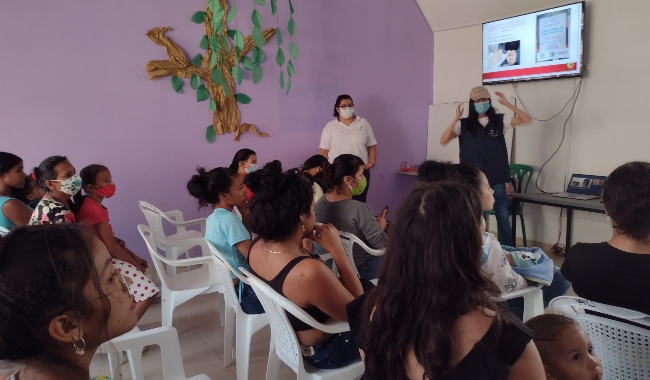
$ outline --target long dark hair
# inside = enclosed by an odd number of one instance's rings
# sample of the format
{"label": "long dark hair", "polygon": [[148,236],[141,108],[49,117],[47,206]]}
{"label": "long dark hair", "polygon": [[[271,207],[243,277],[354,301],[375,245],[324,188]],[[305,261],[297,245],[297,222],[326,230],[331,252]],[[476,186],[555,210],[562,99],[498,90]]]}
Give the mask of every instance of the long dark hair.
{"label": "long dark hair", "polygon": [[328,170],[328,175],[331,182],[330,186],[326,189],[324,188],[325,191],[330,191],[335,189],[339,189],[344,186],[344,178],[349,176],[354,178],[360,167],[364,166],[363,160],[357,156],[350,154],[343,154],[336,157]]}
{"label": "long dark hair", "polygon": [[50,191],[45,182],[48,180],[56,180],[57,174],[55,168],[59,163],[64,162],[69,160],[66,156],[50,156],[42,161],[39,166],[34,168],[33,172],[36,180],[43,189],[48,192]]}
{"label": "long dark hair", "polygon": [[[82,180],[82,188],[84,192],[87,185],[96,185],[97,177],[100,172],[109,170],[106,166],[98,164],[92,164],[85,167],[80,171],[79,175]],[[75,215],[77,217],[79,212],[87,195],[83,195],[81,189],[78,193],[73,196],[74,204],[78,206]]]}
{"label": "long dark hair", "polygon": [[107,328],[111,309],[109,300],[102,290],[93,255],[93,236],[86,228],[77,225],[62,224],[58,225],[26,226],[15,229],[0,241],[0,324],[0,360],[21,363],[31,362],[52,363],[62,366],[74,367],[63,354],[60,346],[53,344],[49,331],[50,320],[65,312],[70,313],[79,319],[88,318],[93,314],[93,306],[84,295],[84,290],[89,280],[96,290],[103,306],[103,334],[108,338]]}
{"label": "long dark hair", "polygon": [[[475,108],[474,104],[474,100],[470,99],[468,109],[468,115],[467,119],[468,123],[468,127],[471,133],[474,134],[479,131],[483,131],[483,129],[480,125],[478,121],[478,114]],[[503,136],[504,126],[499,124],[496,111],[492,105],[491,99],[487,99],[490,103],[490,107],[485,113],[489,119],[496,127],[497,133]]]}
{"label": "long dark hair", "polygon": [[369,326],[367,347],[361,347],[365,352],[366,369],[372,379],[406,379],[405,361],[411,349],[424,369],[424,378],[435,379],[447,371],[452,348],[450,333],[455,320],[480,306],[497,311],[496,324],[499,320],[498,306],[491,297],[500,294],[496,285],[486,277],[480,266],[482,238],[480,231],[482,212],[481,202],[477,192],[466,185],[448,182],[435,183],[418,183],[402,203],[392,226],[379,276],[379,285],[368,297],[364,317]]}
{"label": "long dark hair", "polygon": [[244,148],[237,151],[229,167],[231,170],[238,171],[240,162],[243,161],[247,161],[250,157],[252,155],[256,155],[256,152],[252,150],[247,148]]}
{"label": "long dark hair", "polygon": [[301,214],[310,214],[313,200],[313,191],[311,186],[305,178],[295,173],[283,173],[281,163],[275,160],[266,164],[262,169],[247,175],[244,179],[244,183],[254,194],[249,204],[249,208],[251,212],[251,230],[266,241],[282,241],[291,236],[297,225],[301,222],[300,218]]}
{"label": "long dark hair", "polygon": [[[326,157],[319,154],[312,156],[297,168],[286,171],[290,173],[300,174],[310,182],[310,184],[316,183],[325,191],[331,187],[330,177],[331,173],[329,169],[331,165]],[[321,168],[320,172],[314,176],[307,172],[307,171],[315,168]]]}
{"label": "long dark hair", "polygon": [[603,200],[605,208],[615,223],[614,228],[633,239],[646,243],[650,242],[650,162],[628,162],[615,169],[606,179],[603,192]]}
{"label": "long dark hair", "polygon": [[232,169],[219,167],[208,171],[205,168],[199,167],[196,174],[191,177],[187,184],[187,189],[191,196],[197,199],[200,209],[209,205],[213,205],[219,203],[221,194],[228,193],[233,183],[233,177],[239,176],[237,171]]}

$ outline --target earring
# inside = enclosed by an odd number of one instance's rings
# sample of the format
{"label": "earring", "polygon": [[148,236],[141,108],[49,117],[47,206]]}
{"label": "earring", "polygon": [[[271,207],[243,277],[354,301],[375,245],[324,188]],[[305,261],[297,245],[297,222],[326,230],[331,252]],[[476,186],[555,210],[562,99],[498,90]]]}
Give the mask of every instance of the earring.
{"label": "earring", "polygon": [[[84,355],[85,351],[85,341],[82,337],[78,337],[81,342],[82,342],[83,346],[81,347],[77,347],[77,345],[75,341],[73,341],[73,346],[75,349],[76,354],[82,356],[80,355]],[[78,338],[76,336],[72,338],[74,339]]]}
{"label": "earring", "polygon": [[303,222],[302,224],[302,228],[303,234],[305,231],[305,226]]}

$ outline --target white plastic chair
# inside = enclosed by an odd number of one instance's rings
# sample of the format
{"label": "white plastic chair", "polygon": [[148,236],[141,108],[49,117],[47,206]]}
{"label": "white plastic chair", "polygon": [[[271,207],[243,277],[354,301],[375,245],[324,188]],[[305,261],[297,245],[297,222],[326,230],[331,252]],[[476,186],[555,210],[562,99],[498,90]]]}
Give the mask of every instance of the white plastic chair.
{"label": "white plastic chair", "polygon": [[0,227],[0,236],[4,236],[8,234],[9,232],[9,230],[3,227]]}
{"label": "white plastic chair", "polygon": [[206,238],[206,242],[211,252],[225,288],[226,307],[225,314],[224,349],[224,366],[227,367],[231,365],[233,361],[233,339],[235,336],[236,344],[237,379],[248,379],[250,348],[251,339],[254,333],[270,323],[266,314],[247,314],[242,309],[231,276],[231,272],[235,274],[239,280],[248,285],[248,281],[246,277],[236,272],[229,263],[217,249]]}
{"label": "white plastic chair", "polygon": [[[575,319],[586,330],[603,365],[603,379],[650,379],[650,316],[636,311],[602,304],[576,297],[562,296],[552,300],[549,305],[552,310]],[[640,297],[647,297],[643,293]]]}
{"label": "white plastic chair", "polygon": [[[358,245],[367,252],[375,256],[379,256],[384,255],[385,249],[373,249],[369,247],[359,238],[353,234],[341,231],[338,231],[342,245],[345,250],[349,260],[356,274],[359,275],[356,263],[355,264],[353,253],[353,247],[356,243]],[[334,273],[338,275],[338,271],[335,264],[333,264],[332,269]],[[374,281],[376,285],[376,281]]]}
{"label": "white plastic chair", "polygon": [[[177,210],[167,212],[163,212],[151,204],[144,201],[138,201],[138,205],[146,218],[149,226],[156,236],[158,248],[164,250],[167,257],[176,260],[178,257],[187,252],[187,258],[194,257],[193,247],[202,244],[206,229],[206,218],[184,221],[182,212]],[[176,227],[176,233],[171,235],[166,235],[163,226],[163,219]],[[173,277],[176,273],[176,267],[168,267],[168,274]],[[195,226],[200,226],[200,231],[192,230],[187,230],[186,227]],[[203,256],[208,256],[207,252],[203,252]]]}
{"label": "white plastic chair", "polygon": [[285,297],[276,292],[272,288],[243,268],[239,268],[248,278],[249,283],[256,293],[262,304],[270,321],[272,335],[267,370],[267,380],[278,379],[280,360],[286,364],[296,373],[299,380],[306,379],[331,379],[342,380],[359,378],[364,372],[364,363],[360,361],[338,369],[318,369],[304,362],[298,340],[295,332],[290,324],[285,311],[290,313],[302,321],[315,328],[331,334],[345,332],[350,330],[348,322],[319,323],[299,307]]}
{"label": "white plastic chair", "polygon": [[[156,270],[160,278],[161,286],[162,326],[172,326],[173,310],[178,306],[201,294],[207,294],[215,292],[224,293],[224,287],[212,256],[200,257],[174,260],[161,255],[158,251],[157,238],[148,226],[140,224],[138,230],[146,243]],[[168,276],[163,267],[163,263],[173,267],[187,267],[195,265],[202,265],[198,268],[179,273],[172,277]],[[225,303],[223,297],[219,297],[221,323],[223,327],[225,320]],[[205,240],[201,239],[202,245],[206,246]]]}
{"label": "white plastic chair", "polygon": [[542,289],[536,286],[528,286],[528,287],[509,293],[502,293],[500,297],[503,300],[508,300],[516,298],[523,297],[524,303],[523,321],[525,322],[536,316],[544,313],[544,305]]}
{"label": "white plastic chair", "polygon": [[[163,376],[163,380],[210,380],[208,376],[204,375],[199,375],[189,378],[185,376],[177,330],[172,327],[166,326],[149,330],[125,334],[103,344],[100,349],[105,352],[116,352],[127,351],[135,354],[129,356],[129,363],[133,380],[145,380],[142,362],[142,351],[143,347],[151,345],[159,345],[162,354]],[[112,379],[118,378],[112,373]]]}

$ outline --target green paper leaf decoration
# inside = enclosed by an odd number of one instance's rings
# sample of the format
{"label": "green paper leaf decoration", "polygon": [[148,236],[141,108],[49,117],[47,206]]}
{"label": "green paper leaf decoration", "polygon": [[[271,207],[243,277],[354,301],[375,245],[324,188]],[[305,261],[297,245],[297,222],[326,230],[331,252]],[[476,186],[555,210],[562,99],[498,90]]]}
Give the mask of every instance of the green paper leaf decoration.
{"label": "green paper leaf decoration", "polygon": [[229,87],[226,81],[223,81],[223,87],[224,93],[226,98],[229,98],[230,93],[229,92]]}
{"label": "green paper leaf decoration", "polygon": [[197,102],[201,102],[207,100],[209,97],[209,92],[205,86],[204,85],[200,85],[197,90],[196,95]]}
{"label": "green paper leaf decoration", "polygon": [[202,56],[201,54],[197,54],[194,58],[192,58],[191,62],[194,67],[200,67],[201,65],[202,60]]}
{"label": "green paper leaf decoration", "polygon": [[190,85],[192,89],[197,90],[201,84],[201,80],[198,74],[193,74],[190,81]]}
{"label": "green paper leaf decoration", "polygon": [[216,86],[220,86],[222,84],[223,80],[223,75],[220,68],[215,68],[212,72],[212,79]]}
{"label": "green paper leaf decoration", "polygon": [[235,100],[239,103],[244,104],[248,104],[251,102],[251,98],[247,95],[242,93],[239,93],[235,94]]}
{"label": "green paper leaf decoration", "polygon": [[199,24],[203,23],[205,21],[206,13],[202,11],[197,11],[199,12],[194,13],[191,19],[194,23]]}
{"label": "green paper leaf decoration", "polygon": [[258,48],[256,47],[254,47],[251,51],[252,59],[253,63],[256,63],[257,61],[257,52]]}
{"label": "green paper leaf decoration", "polygon": [[242,72],[241,68],[237,66],[233,66],[231,70],[233,78],[237,81],[238,85],[241,85],[243,76],[242,77]]}
{"label": "green paper leaf decoration", "polygon": [[293,59],[297,59],[299,54],[299,51],[295,43],[294,42],[290,42],[288,48],[290,54]]}
{"label": "green paper leaf decoration", "polygon": [[220,38],[224,48],[225,48],[225,51],[228,52],[230,51],[230,45],[227,39],[224,35],[221,35]]}
{"label": "green paper leaf decoration", "polygon": [[295,69],[293,65],[292,60],[289,60],[287,66],[287,72],[290,78],[291,77],[295,75]]}
{"label": "green paper leaf decoration", "polygon": [[292,2],[293,1],[289,0],[290,11],[290,15],[293,15],[294,11],[293,4],[292,6]]}
{"label": "green paper leaf decoration", "polygon": [[221,46],[219,38],[218,39],[217,35],[213,35],[210,37],[209,44],[213,51],[217,51],[221,50]]}
{"label": "green paper leaf decoration", "polygon": [[253,67],[252,74],[252,79],[254,84],[256,84],[260,82],[263,76],[263,68],[258,65],[257,65]]}
{"label": "green paper leaf decoration", "polygon": [[216,51],[215,53],[214,49],[211,53],[210,66],[211,69],[213,69],[217,64],[218,63]]}
{"label": "green paper leaf decoration", "polygon": [[292,18],[290,18],[287,25],[287,29],[290,35],[295,36],[296,30],[296,24],[294,19]]}
{"label": "green paper leaf decoration", "polygon": [[260,28],[258,27],[254,27],[252,31],[252,36],[253,40],[256,45],[256,46],[261,48],[265,43],[266,42],[263,34]]}
{"label": "green paper leaf decoration", "polygon": [[221,34],[223,30],[223,25],[225,24],[221,23],[221,22],[214,26],[216,26],[216,28],[213,28],[216,35],[217,34]]}
{"label": "green paper leaf decoration", "polygon": [[211,125],[206,128],[206,133],[205,135],[206,141],[210,143],[211,144],[215,141],[216,135],[213,125]]}
{"label": "green paper leaf decoration", "polygon": [[240,62],[239,56],[240,58],[241,49],[239,47],[235,47],[234,60],[235,58],[235,64],[238,64],[239,60]]}
{"label": "green paper leaf decoration", "polygon": [[244,68],[249,71],[252,71],[254,67],[254,63],[252,59],[250,57],[246,56],[244,56],[241,61]]}
{"label": "green paper leaf decoration", "polygon": [[271,5],[272,15],[276,15],[277,11],[277,0],[271,0]]}
{"label": "green paper leaf decoration", "polygon": [[176,76],[173,76],[171,79],[172,86],[175,92],[180,94],[180,93],[184,92],[182,90],[184,83],[182,79]]}
{"label": "green paper leaf decoration", "polygon": [[211,19],[211,25],[213,29],[214,29],[216,33],[218,30],[219,34],[223,25],[223,18],[225,14],[225,13],[224,9],[220,6],[219,5],[219,9],[215,11],[213,11],[213,15]]}
{"label": "green paper leaf decoration", "polygon": [[210,102],[209,109],[213,111],[214,112],[216,112],[218,108],[216,103],[213,98],[210,98]]}
{"label": "green paper leaf decoration", "polygon": [[251,17],[251,19],[256,28],[261,28],[262,26],[262,19],[260,13],[255,9],[252,14]]}
{"label": "green paper leaf decoration", "polygon": [[261,49],[257,47],[253,48],[253,59],[257,64],[261,64],[265,59],[265,54],[262,49]]}
{"label": "green paper leaf decoration", "polygon": [[283,41],[280,28],[277,28],[276,33],[277,44],[280,45],[284,42]]}
{"label": "green paper leaf decoration", "polygon": [[281,87],[283,90],[285,86],[284,73],[282,70],[279,77],[280,88]]}
{"label": "green paper leaf decoration", "polygon": [[244,46],[244,37],[242,33],[236,29],[234,38],[235,44],[240,50],[243,50]]}
{"label": "green paper leaf decoration", "polygon": [[209,0],[208,3],[208,5],[210,9],[213,13],[217,11],[218,9],[222,9],[222,7],[219,1],[220,0]]}
{"label": "green paper leaf decoration", "polygon": [[287,82],[286,94],[288,94],[290,90],[291,86],[291,78],[289,78]]}
{"label": "green paper leaf decoration", "polygon": [[264,6],[265,4],[265,0],[254,0],[257,5]]}
{"label": "green paper leaf decoration", "polygon": [[208,49],[210,45],[209,44],[208,37],[205,35],[204,35],[201,40],[200,44],[199,45],[200,48],[206,50]]}
{"label": "green paper leaf decoration", "polygon": [[227,22],[230,22],[234,19],[236,11],[236,6],[234,3],[233,5],[230,9],[227,16]]}
{"label": "green paper leaf decoration", "polygon": [[278,46],[278,51],[276,55],[276,61],[279,66],[282,67],[285,61],[285,56],[283,50],[279,47]]}
{"label": "green paper leaf decoration", "polygon": [[229,37],[234,40],[236,32],[236,30],[235,29],[231,29],[227,31],[227,33],[228,37]]}

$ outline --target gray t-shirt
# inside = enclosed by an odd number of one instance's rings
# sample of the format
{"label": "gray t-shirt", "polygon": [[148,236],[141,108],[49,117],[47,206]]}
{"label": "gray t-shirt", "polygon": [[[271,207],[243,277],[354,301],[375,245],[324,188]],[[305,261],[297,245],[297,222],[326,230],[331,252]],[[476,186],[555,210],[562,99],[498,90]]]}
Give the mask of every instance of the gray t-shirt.
{"label": "gray t-shirt", "polygon": [[[371,248],[376,249],[382,249],[385,245],[387,236],[378,223],[373,214],[366,204],[352,199],[335,202],[331,202],[326,199],[326,196],[322,196],[315,206],[316,221],[322,223],[330,223],[340,231],[347,232],[355,235]],[[376,257],[366,252],[359,246],[355,244],[353,254],[356,266],[361,266],[366,260]]]}

